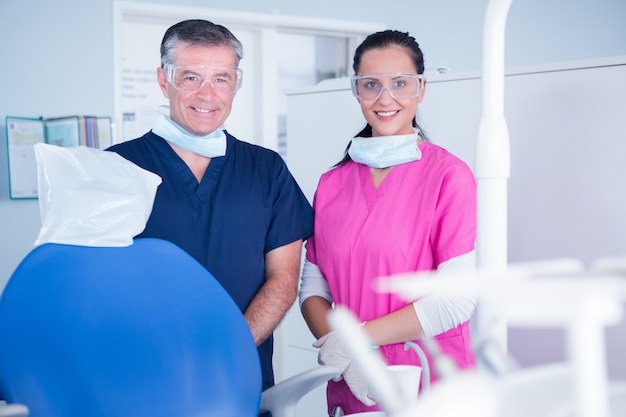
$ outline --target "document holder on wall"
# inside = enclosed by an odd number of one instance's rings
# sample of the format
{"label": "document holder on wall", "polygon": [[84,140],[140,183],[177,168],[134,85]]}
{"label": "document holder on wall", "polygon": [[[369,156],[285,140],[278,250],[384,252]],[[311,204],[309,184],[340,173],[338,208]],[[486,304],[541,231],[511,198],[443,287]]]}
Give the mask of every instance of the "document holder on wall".
{"label": "document holder on wall", "polygon": [[37,168],[33,145],[37,143],[47,143],[61,147],[84,146],[105,149],[113,144],[112,136],[111,117],[102,117],[75,115],[66,117],[44,118],[35,118],[6,116],[7,149],[9,172],[9,187],[11,199],[34,199],[38,198],[37,185]]}
{"label": "document holder on wall", "polygon": [[9,186],[11,199],[22,199],[37,198],[37,176],[36,163],[34,151],[34,145],[45,141],[44,127],[43,120],[39,118],[6,117],[7,145],[7,151],[9,163]]}

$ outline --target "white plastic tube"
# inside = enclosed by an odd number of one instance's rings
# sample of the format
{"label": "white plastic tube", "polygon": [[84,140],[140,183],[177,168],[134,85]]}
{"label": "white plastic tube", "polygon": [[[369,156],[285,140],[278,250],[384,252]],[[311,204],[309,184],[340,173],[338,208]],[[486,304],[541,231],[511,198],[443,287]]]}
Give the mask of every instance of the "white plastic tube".
{"label": "white plastic tube", "polygon": [[[512,0],[491,0],[487,6],[483,30],[482,91],[482,113],[479,126],[476,145],[477,213],[477,267],[482,270],[497,271],[505,271],[507,266],[507,182],[510,175],[510,148],[508,131],[504,115],[504,44],[506,19]],[[473,327],[483,340],[487,339],[502,352],[507,352],[507,335],[506,322],[498,312],[499,306],[492,300],[480,300]]]}

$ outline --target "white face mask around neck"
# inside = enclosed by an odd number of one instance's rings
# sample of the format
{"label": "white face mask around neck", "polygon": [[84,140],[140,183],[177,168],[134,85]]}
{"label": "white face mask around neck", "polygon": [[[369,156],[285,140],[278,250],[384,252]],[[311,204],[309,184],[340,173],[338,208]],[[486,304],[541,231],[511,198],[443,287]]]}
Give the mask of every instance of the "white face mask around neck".
{"label": "white face mask around neck", "polygon": [[203,136],[194,135],[189,132],[172,120],[166,112],[169,113],[169,106],[162,106],[158,109],[160,113],[152,130],[154,134],[159,136],[179,147],[188,151],[211,158],[223,156],[226,154],[226,136],[223,130],[219,128],[207,135]]}
{"label": "white face mask around neck", "polygon": [[353,161],[364,164],[373,168],[385,168],[421,159],[421,152],[417,145],[418,133],[416,130],[414,133],[406,135],[380,136],[372,137],[357,137],[352,140],[348,153]]}

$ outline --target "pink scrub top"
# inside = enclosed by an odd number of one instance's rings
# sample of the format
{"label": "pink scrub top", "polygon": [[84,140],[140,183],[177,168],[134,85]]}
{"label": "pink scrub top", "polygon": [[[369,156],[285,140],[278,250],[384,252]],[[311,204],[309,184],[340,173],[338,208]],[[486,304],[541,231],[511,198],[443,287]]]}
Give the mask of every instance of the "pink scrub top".
{"label": "pink scrub top", "polygon": [[[436,269],[440,263],[474,250],[476,235],[476,182],[471,170],[464,162],[439,146],[428,142],[418,145],[423,154],[420,160],[395,166],[376,189],[368,166],[350,161],[323,174],[317,188],[313,205],[315,213],[314,235],[307,240],[307,260],[317,265],[328,283],[335,304],[348,307],[361,321],[368,321],[395,311],[409,304],[394,294],[373,292],[373,283],[378,278],[406,272]],[[461,369],[475,365],[467,321],[457,327],[435,337],[443,352],[452,357]],[[338,382],[329,382],[327,392],[329,413],[335,406],[341,406],[345,414],[375,410],[377,407],[367,407],[352,395],[342,379]],[[379,347],[388,364],[419,364],[419,359],[413,350],[405,351],[403,343]],[[432,372],[432,381],[437,378]]]}

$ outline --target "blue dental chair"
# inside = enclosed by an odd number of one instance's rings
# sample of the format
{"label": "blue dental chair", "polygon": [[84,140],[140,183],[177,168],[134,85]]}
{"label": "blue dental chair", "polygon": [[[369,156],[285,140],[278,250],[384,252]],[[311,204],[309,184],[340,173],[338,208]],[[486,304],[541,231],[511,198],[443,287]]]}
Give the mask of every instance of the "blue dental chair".
{"label": "blue dental chair", "polygon": [[235,303],[210,273],[176,245],[157,239],[138,239],[129,247],[89,247],[47,243],[35,248],[20,264],[10,279],[0,299],[0,386],[8,404],[22,404],[28,408],[31,417],[198,417],[202,416],[237,417],[256,416],[259,411],[271,411],[274,417],[295,416],[295,406],[300,397],[337,374],[338,370],[325,367],[316,368],[282,382],[265,391],[261,410],[261,375],[257,350],[244,318]]}

